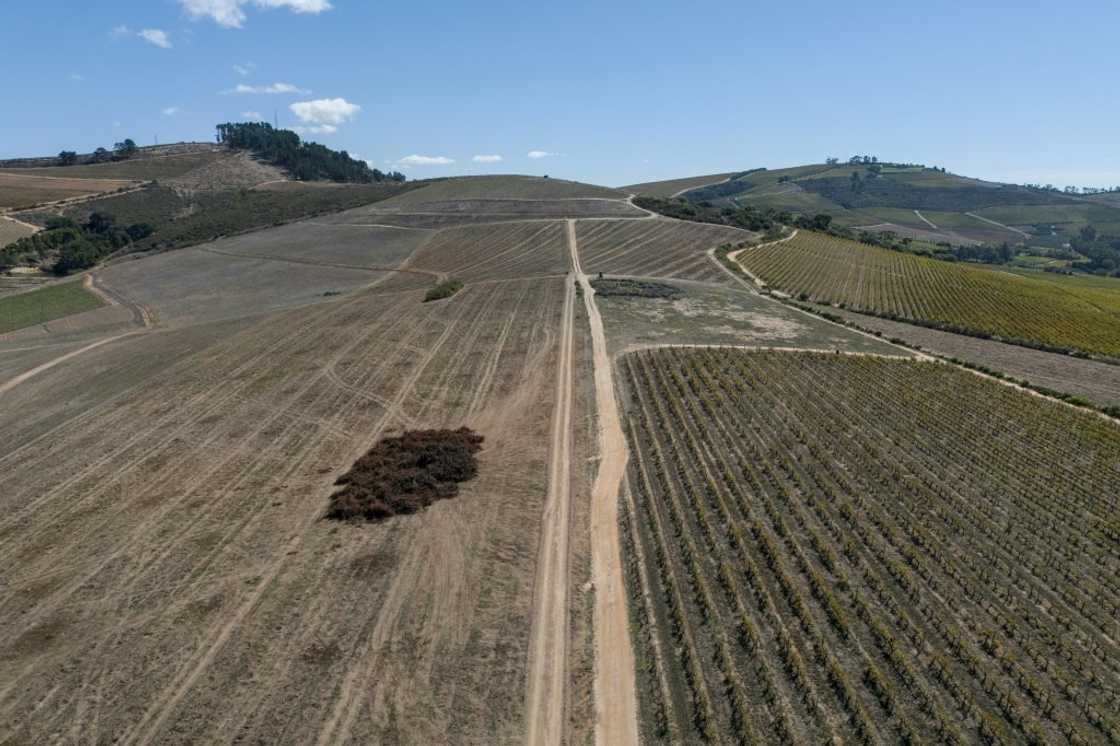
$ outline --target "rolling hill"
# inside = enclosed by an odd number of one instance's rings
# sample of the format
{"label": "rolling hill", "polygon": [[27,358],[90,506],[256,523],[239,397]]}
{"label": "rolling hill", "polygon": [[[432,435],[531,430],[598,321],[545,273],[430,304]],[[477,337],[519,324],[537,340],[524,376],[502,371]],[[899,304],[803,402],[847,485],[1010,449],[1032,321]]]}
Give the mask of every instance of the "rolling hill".
{"label": "rolling hill", "polygon": [[805,215],[828,213],[836,226],[894,233],[916,239],[957,244],[978,243],[1019,243],[1052,248],[1061,246],[1088,224],[1108,232],[1120,232],[1120,194],[1078,195],[985,181],[919,165],[861,164],[816,164],[780,169],[758,169],[733,175],[712,185],[708,176],[639,185],[629,188],[650,196],[670,196],[672,186],[694,182],[701,184],[678,195],[692,202],[709,202],[720,207],[744,207],[773,208]]}

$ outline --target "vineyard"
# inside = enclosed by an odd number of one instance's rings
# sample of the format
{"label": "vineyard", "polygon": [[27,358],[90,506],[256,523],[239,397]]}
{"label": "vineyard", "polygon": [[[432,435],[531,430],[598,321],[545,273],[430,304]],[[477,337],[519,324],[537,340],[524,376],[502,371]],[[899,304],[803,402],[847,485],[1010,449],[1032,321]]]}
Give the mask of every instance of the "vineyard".
{"label": "vineyard", "polygon": [[727,276],[706,254],[708,250],[723,243],[744,241],[753,235],[745,231],[716,225],[657,219],[636,221],[579,221],[578,236],[584,270],[589,273],[675,278],[721,283]]}
{"label": "vineyard", "polygon": [[628,555],[642,713],[648,741],[768,743],[1120,743],[1120,522],[1120,432],[1114,424],[938,363],[815,353],[749,352],[712,348],[631,353],[619,360],[632,451]]}
{"label": "vineyard", "polygon": [[818,233],[801,232],[791,240],[744,252],[737,257],[743,266],[772,286],[817,302],[842,305],[850,309],[933,324],[951,331],[963,331],[1064,349],[1075,349],[1120,358],[1120,312],[1092,301],[1092,296],[1073,294],[1055,282],[972,266],[959,265],[879,248]]}

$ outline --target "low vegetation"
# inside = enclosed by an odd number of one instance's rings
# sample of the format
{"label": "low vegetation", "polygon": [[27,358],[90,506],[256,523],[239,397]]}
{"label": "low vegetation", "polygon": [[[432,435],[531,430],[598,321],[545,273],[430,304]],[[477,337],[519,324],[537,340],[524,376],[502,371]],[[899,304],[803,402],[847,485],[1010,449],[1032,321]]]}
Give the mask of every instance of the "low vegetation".
{"label": "low vegetation", "polygon": [[768,232],[781,230],[782,225],[791,222],[794,216],[789,211],[777,210],[771,208],[739,207],[717,207],[708,202],[694,202],[681,198],[660,198],[645,196],[638,196],[632,201],[637,206],[671,218],[730,226],[747,230]]}
{"label": "low vegetation", "polygon": [[47,322],[73,314],[98,308],[105,304],[102,300],[84,288],[81,282],[65,282],[18,294],[0,298],[0,334]]}
{"label": "low vegetation", "polygon": [[326,180],[338,182],[372,183],[386,181],[405,182],[405,176],[398,172],[384,173],[377,169],[371,169],[365,161],[352,158],[346,151],[335,151],[316,143],[302,142],[298,134],[289,130],[274,129],[269,123],[227,123],[217,125],[218,141],[234,149],[251,151],[257,156],[286,170],[297,180]]}
{"label": "low vegetation", "polygon": [[458,484],[474,478],[479,471],[475,455],[481,448],[483,437],[464,426],[457,430],[427,430],[407,431],[401,437],[384,438],[336,482],[340,488],[331,498],[327,517],[340,520],[359,519],[381,521],[395,516],[418,512],[437,500],[453,497],[458,494]]}
{"label": "low vegetation", "polygon": [[651,743],[1111,743],[1120,737],[1115,615],[1120,606],[1116,524],[1120,431],[1102,418],[1016,391],[947,365],[830,354],[667,349],[626,355],[621,364],[630,399],[633,505],[628,524],[634,561],[630,575],[644,725]]}
{"label": "low vegetation", "polygon": [[683,290],[677,286],[654,282],[628,279],[605,279],[601,278],[591,281],[591,285],[594,289],[597,296],[610,297],[635,297],[668,299],[678,297],[684,294]]}
{"label": "low vegetation", "polygon": [[428,302],[440,300],[451,297],[457,293],[464,287],[464,283],[458,279],[453,278],[438,284],[427,291],[424,298],[424,302]]}
{"label": "low vegetation", "polygon": [[1120,358],[1120,312],[1068,291],[1045,279],[943,262],[879,248],[817,232],[802,231],[792,240],[745,251],[737,258],[747,269],[773,287],[800,298],[955,332],[990,337],[1058,352],[1082,352]]}

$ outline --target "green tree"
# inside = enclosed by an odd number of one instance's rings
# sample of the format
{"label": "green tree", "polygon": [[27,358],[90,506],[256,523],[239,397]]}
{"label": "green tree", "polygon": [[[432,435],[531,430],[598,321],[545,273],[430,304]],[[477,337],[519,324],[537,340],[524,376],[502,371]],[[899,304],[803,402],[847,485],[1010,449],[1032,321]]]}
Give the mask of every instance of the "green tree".
{"label": "green tree", "polygon": [[136,143],[131,138],[127,138],[124,140],[115,144],[114,145],[114,151],[120,156],[125,157],[129,157],[135,154],[138,149]]}
{"label": "green tree", "polygon": [[59,153],[58,157],[59,165],[66,166],[72,165],[77,162],[77,153],[73,151],[64,150]]}

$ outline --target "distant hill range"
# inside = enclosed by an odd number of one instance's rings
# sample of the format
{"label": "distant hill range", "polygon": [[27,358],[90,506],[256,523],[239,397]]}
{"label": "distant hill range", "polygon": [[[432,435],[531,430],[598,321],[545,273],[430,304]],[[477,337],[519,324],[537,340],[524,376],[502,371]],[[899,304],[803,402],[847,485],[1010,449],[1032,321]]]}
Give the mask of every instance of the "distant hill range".
{"label": "distant hill range", "polygon": [[625,189],[638,193],[665,198],[673,196],[722,208],[772,208],[802,215],[829,214],[836,226],[877,232],[887,232],[924,241],[955,243],[1020,243],[1060,249],[1089,224],[1102,233],[1120,236],[1120,192],[1085,194],[985,181],[918,164],[872,163],[815,164],[783,169],[761,169],[634,185]]}

